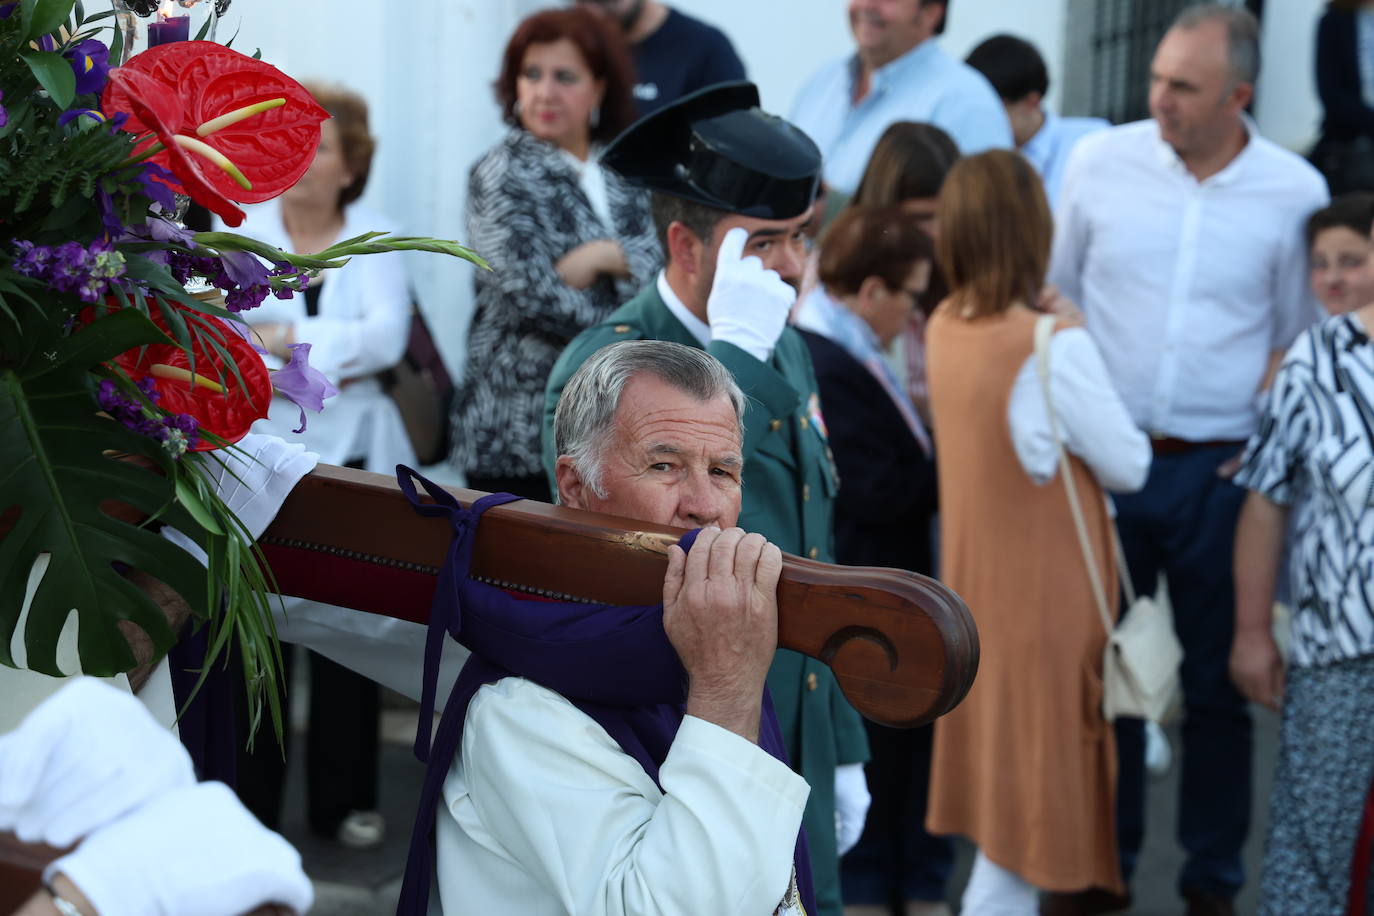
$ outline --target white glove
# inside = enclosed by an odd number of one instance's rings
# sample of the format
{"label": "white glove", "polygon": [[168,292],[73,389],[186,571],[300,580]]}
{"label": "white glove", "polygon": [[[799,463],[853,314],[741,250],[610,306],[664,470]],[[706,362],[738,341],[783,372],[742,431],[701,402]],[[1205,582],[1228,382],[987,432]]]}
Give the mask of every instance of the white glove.
{"label": "white glove", "polygon": [[286,840],[261,825],[222,782],[206,782],[169,792],[89,835],[75,851],[49,864],[44,873],[45,881],[61,872],[81,890],[101,916],[239,916],[267,904],[281,904],[303,914],[313,903],[313,887],[302,869],[299,854]]}
{"label": "white glove", "polygon": [[249,433],[235,445],[239,452],[229,449],[221,450],[218,455],[227,461],[227,469],[217,461],[210,461],[207,468],[216,481],[215,489],[227,506],[240,520],[255,539],[264,532],[297,482],[317,465],[320,456],[298,443],[289,443],[277,436]]}
{"label": "white glove", "polygon": [[[273,520],[294,486],[318,464],[319,456],[298,443],[291,443],[272,435],[249,433],[231,449],[218,450],[205,465],[208,474],[214,481],[214,489],[227,506],[238,518],[254,539],[259,538]],[[204,564],[208,561],[205,553],[194,541],[175,528],[165,527],[162,531],[163,537],[181,547]]]}
{"label": "white glove", "polygon": [[836,767],[834,789],[837,854],[842,856],[857,843],[862,833],[871,801],[862,763],[840,765]]}
{"label": "white glove", "polygon": [[760,360],[766,362],[785,327],[797,291],[782,279],[777,272],[765,268],[758,256],[742,257],[749,233],[738,227],[727,232],[718,249],[716,268],[707,307],[712,340],[731,343]]}
{"label": "white glove", "polygon": [[192,762],[177,737],[156,722],[141,703],[131,695],[93,678],[79,677],[31,711],[15,730],[0,737],[0,830],[11,830],[24,842],[42,842],[60,849],[166,792],[195,784]]}

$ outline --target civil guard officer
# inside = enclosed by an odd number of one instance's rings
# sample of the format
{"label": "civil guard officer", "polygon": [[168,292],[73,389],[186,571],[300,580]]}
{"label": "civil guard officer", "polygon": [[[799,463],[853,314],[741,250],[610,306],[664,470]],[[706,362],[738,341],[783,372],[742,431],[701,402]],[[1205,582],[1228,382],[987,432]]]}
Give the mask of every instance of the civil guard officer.
{"label": "civil guard officer", "polygon": [[[838,486],[808,348],[787,321],[802,276],[822,159],[814,143],[791,123],[761,110],[756,86],[741,81],[710,87],[687,96],[632,125],[605,150],[601,163],[651,193],[652,212],[667,266],[636,297],[570,342],[553,369],[546,390],[543,436],[544,466],[556,493],[553,417],[563,388],[575,371],[595,352],[613,342],[642,339],[670,341],[705,349],[727,367],[746,396],[743,505],[738,525],[759,533],[788,553],[833,562],[831,515]],[[841,694],[828,667],[791,650],[779,649],[767,678],[792,765],[812,786],[804,817],[820,914],[839,916],[842,906],[839,892],[837,834],[857,837],[867,811],[868,795],[861,768],[869,753],[860,719]],[[652,471],[672,475],[671,461]]]}

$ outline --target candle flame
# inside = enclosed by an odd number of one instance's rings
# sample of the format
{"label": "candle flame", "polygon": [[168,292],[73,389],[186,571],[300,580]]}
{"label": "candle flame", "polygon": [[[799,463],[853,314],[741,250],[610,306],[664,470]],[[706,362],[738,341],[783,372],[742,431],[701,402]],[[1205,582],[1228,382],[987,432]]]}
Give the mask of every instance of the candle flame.
{"label": "candle flame", "polygon": [[160,0],[157,14],[159,21],[164,21],[173,17],[176,5],[175,0]]}

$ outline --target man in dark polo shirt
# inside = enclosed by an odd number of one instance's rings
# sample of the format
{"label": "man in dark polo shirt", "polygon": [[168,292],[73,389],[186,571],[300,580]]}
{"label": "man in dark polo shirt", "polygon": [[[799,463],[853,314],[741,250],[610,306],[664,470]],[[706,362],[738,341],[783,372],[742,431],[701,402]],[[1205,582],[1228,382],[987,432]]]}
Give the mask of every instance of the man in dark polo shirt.
{"label": "man in dark polo shirt", "polygon": [[707,86],[746,78],[745,69],[728,38],[718,29],[655,0],[577,0],[602,9],[619,24],[632,48],[637,77],[634,92],[639,115],[647,115],[685,95]]}

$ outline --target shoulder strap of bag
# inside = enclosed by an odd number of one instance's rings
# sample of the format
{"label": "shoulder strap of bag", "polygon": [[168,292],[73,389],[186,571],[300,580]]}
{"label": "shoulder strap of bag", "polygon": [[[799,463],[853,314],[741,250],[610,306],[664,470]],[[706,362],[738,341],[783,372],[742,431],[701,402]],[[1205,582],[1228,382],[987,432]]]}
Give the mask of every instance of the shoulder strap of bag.
{"label": "shoulder strap of bag", "polygon": [[1055,316],[1047,314],[1038,318],[1035,329],[1035,350],[1037,369],[1045,402],[1049,428],[1058,453],[1058,463],[1096,603],[1106,632],[1110,636],[1115,626],[1090,540],[1073,478],[1068,455],[1059,434],[1050,385],[1049,349],[1056,322]]}

